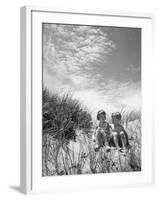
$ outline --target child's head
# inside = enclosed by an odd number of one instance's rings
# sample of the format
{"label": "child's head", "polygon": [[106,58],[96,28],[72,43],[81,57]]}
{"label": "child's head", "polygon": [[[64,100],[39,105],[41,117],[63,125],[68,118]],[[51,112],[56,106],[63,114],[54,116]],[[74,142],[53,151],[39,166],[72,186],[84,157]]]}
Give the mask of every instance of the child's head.
{"label": "child's head", "polygon": [[106,120],[106,112],[103,110],[99,110],[97,114],[97,120],[103,121]]}
{"label": "child's head", "polygon": [[111,118],[112,116],[112,123],[117,124],[121,122],[121,116],[122,118],[121,113],[117,112],[116,113],[112,113]]}

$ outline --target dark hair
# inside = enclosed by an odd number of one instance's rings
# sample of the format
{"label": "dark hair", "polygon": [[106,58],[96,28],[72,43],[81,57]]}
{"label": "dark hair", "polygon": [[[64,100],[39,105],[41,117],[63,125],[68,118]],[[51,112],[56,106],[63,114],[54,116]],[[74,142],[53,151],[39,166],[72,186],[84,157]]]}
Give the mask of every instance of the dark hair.
{"label": "dark hair", "polygon": [[99,110],[97,114],[97,120],[99,120],[99,116],[102,114],[103,114],[106,120],[106,112],[103,110]]}
{"label": "dark hair", "polygon": [[122,117],[120,112],[114,112],[116,113],[112,113],[111,117],[113,118],[113,117],[119,120],[121,120],[121,116]]}

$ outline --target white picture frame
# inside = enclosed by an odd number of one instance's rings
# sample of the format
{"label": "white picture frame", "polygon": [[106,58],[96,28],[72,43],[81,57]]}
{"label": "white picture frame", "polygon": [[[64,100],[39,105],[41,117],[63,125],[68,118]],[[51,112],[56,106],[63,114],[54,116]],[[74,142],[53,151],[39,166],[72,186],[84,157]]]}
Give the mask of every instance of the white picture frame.
{"label": "white picture frame", "polygon": [[[26,194],[31,193],[56,192],[85,190],[92,189],[103,189],[111,187],[119,187],[151,185],[154,183],[154,133],[152,87],[152,79],[151,70],[153,66],[152,61],[152,54],[153,50],[152,46],[153,40],[153,26],[154,16],[150,14],[112,12],[108,11],[72,10],[74,11],[60,9],[59,11],[55,9],[31,6],[25,6],[21,8],[21,150],[21,169],[20,178],[21,192]],[[98,25],[109,26],[135,27],[142,28],[142,111],[142,164],[142,172],[124,173],[119,173],[91,175],[70,176],[54,177],[41,177],[41,131],[42,113],[41,103],[42,95],[41,91],[42,85],[42,69],[38,66],[42,66],[42,42],[41,38],[42,26],[41,27],[42,22],[73,24]]]}

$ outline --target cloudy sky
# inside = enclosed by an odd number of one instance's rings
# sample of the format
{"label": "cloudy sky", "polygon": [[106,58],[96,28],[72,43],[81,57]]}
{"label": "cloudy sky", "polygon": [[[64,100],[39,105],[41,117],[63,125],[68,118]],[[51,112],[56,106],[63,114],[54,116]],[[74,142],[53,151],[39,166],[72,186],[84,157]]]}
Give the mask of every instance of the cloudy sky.
{"label": "cloudy sky", "polygon": [[94,115],[99,109],[103,109],[109,112],[120,111],[122,108],[130,110],[140,110],[141,106],[141,30],[133,28],[105,27],[71,25],[43,24],[43,83],[46,88],[52,92],[58,91],[60,93],[71,91],[74,97],[80,100]]}

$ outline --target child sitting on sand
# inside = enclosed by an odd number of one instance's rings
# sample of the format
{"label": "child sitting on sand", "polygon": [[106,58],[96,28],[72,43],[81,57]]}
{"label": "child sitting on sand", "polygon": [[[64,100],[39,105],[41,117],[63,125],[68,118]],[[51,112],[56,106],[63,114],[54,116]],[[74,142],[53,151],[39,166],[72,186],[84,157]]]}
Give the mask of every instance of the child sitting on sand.
{"label": "child sitting on sand", "polygon": [[97,128],[96,126],[96,131],[95,131],[93,136],[93,140],[95,143],[95,151],[97,151],[101,148],[100,147],[106,146],[108,149],[108,136],[110,133],[110,128],[111,128],[109,124],[106,120],[106,112],[103,110],[99,110],[97,114],[97,119],[99,122]]}
{"label": "child sitting on sand", "polygon": [[124,128],[121,124],[121,117],[122,117],[120,113],[118,112],[114,113],[113,113],[111,117],[112,117],[112,124],[109,126],[111,127],[110,132],[109,145],[112,146],[116,147],[117,149],[126,151],[129,147],[130,146],[128,141],[128,137],[127,133]]}

